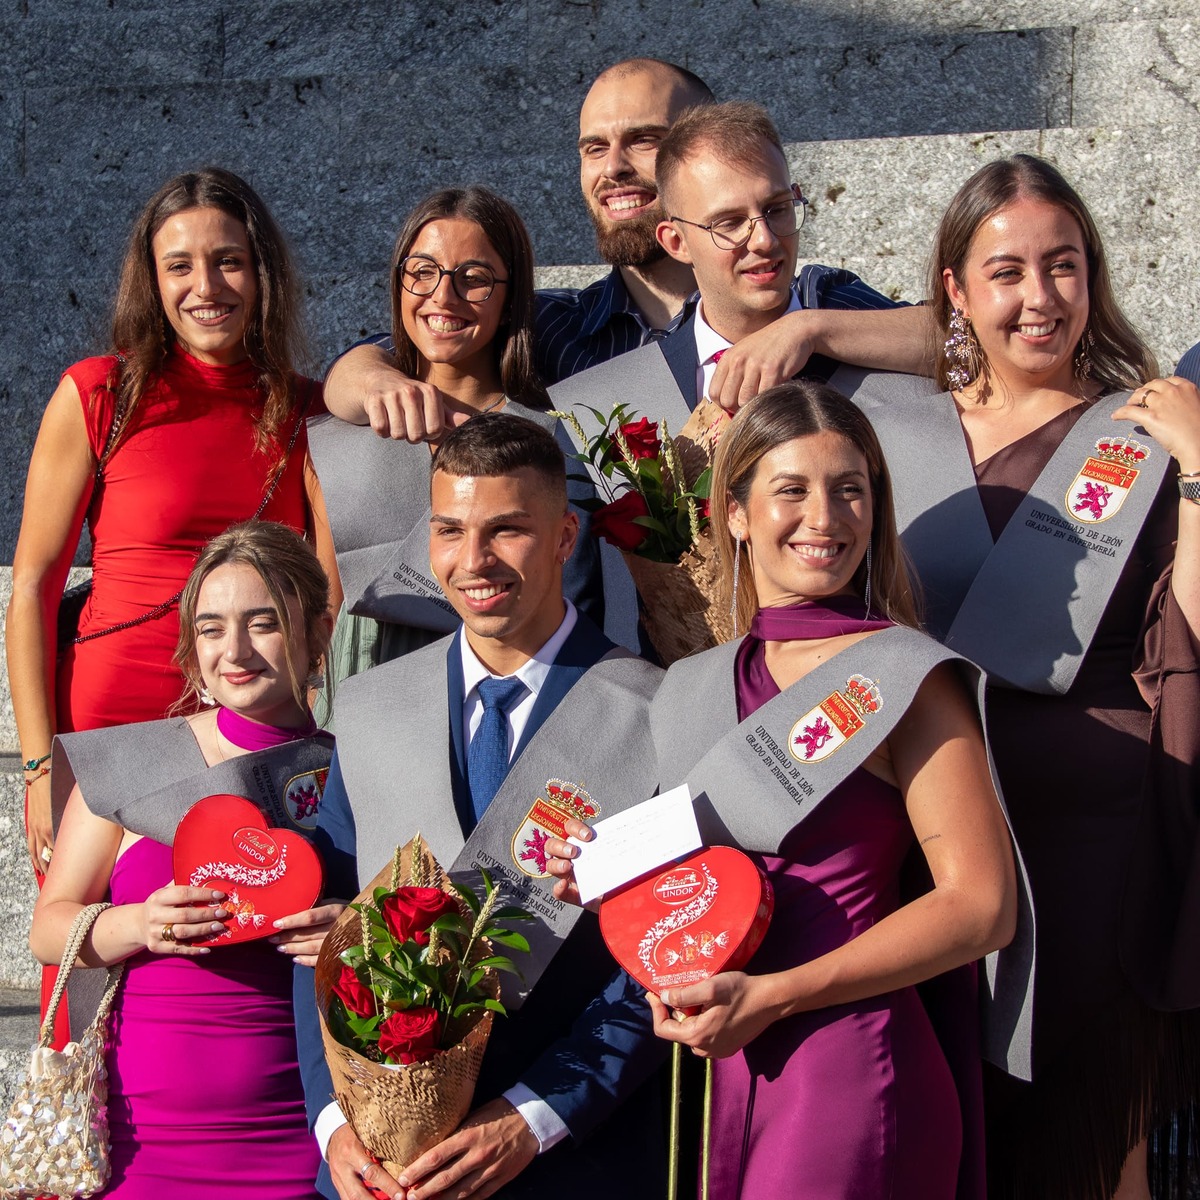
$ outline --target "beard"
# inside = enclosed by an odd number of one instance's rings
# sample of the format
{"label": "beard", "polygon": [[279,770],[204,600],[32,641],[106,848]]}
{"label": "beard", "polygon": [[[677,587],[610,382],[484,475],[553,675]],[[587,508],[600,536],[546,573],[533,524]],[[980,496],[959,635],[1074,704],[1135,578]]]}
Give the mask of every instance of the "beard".
{"label": "beard", "polygon": [[660,207],[655,205],[655,210],[617,223],[609,222],[589,205],[588,211],[594,225],[599,253],[604,261],[615,267],[647,267],[662,259],[666,253],[656,238],[656,229],[662,217]]}

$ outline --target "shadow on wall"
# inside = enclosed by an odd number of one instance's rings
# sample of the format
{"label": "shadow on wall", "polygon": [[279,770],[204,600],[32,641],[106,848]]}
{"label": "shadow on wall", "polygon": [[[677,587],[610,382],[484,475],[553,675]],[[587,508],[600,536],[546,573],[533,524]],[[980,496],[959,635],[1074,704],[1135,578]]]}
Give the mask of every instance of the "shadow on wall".
{"label": "shadow on wall", "polygon": [[319,358],[385,320],[387,255],[401,215],[426,191],[454,182],[482,181],[512,199],[527,219],[542,263],[590,262],[596,255],[577,183],[577,110],[590,79],[607,63],[639,53],[673,59],[705,76],[721,97],[764,101],[788,142],[1040,127],[1065,123],[1070,115],[1072,28],[999,31],[978,28],[992,18],[966,0],[947,13],[927,0],[890,0],[886,16],[832,0],[683,0],[666,7],[643,0],[546,0],[418,6],[363,0],[352,15],[321,0],[187,6],[147,0],[134,9],[86,8],[49,0],[3,24],[14,50],[0,71],[0,221],[8,234],[0,281],[12,320],[0,332],[0,399],[11,429],[1,454],[0,561],[11,561],[26,463],[42,408],[66,364],[106,347],[107,307],[129,226],[141,202],[171,173],[210,161],[246,175],[267,199],[293,242],[309,283],[309,306]]}

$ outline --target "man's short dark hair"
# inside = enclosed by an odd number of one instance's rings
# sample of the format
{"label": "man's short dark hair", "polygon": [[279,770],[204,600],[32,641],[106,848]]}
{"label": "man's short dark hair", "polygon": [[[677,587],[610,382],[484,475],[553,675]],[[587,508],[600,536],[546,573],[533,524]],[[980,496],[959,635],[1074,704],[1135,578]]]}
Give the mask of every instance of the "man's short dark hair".
{"label": "man's short dark hair", "polygon": [[543,478],[547,487],[566,502],[566,465],[564,455],[552,433],[527,418],[497,412],[479,414],[445,435],[433,457],[431,471],[462,477],[491,477],[512,474],[524,468],[530,468]]}
{"label": "man's short dark hair", "polygon": [[660,197],[668,191],[680,167],[701,149],[709,150],[733,167],[747,167],[759,161],[762,144],[770,144],[786,159],[778,131],[764,107],[747,101],[730,101],[724,103],[695,106],[684,111],[670,128],[660,145],[656,161],[656,178]]}

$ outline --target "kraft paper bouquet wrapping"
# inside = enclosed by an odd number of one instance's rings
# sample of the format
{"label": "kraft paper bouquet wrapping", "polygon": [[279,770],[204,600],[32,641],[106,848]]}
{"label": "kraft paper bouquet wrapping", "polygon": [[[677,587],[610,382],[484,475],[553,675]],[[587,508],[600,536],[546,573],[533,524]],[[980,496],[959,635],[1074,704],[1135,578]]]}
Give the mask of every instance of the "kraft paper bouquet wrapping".
{"label": "kraft paper bouquet wrapping", "polygon": [[718,601],[719,570],[709,524],[708,507],[712,454],[717,439],[729,417],[705,398],[676,436],[672,437],[664,421],[657,427],[644,417],[633,421],[629,404],[618,404],[608,416],[589,408],[602,429],[590,438],[573,412],[556,414],[571,426],[583,450],[572,457],[584,464],[606,498],[589,503],[595,533],[621,550],[642,602],[641,620],[664,666],[732,637],[732,619]]}
{"label": "kraft paper bouquet wrapping", "polygon": [[492,951],[496,944],[520,951],[529,949],[523,936],[505,927],[508,922],[532,919],[520,909],[497,907],[498,893],[483,871],[484,897],[451,881],[418,835],[402,848],[347,909],[324,940],[314,974],[325,1053],[339,1106],[362,1142],[393,1176],[456,1129],[468,1113],[493,1020],[505,1011],[499,1000],[498,970],[516,970],[512,960]]}

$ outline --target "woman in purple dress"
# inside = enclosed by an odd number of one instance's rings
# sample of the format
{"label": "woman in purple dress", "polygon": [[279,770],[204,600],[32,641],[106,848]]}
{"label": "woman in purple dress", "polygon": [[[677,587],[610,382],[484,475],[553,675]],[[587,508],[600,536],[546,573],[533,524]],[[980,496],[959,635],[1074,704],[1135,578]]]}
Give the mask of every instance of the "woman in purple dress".
{"label": "woman in purple dress", "polygon": [[[294,1200],[313,1197],[319,1154],[307,1129],[292,1017],[292,962],[314,963],[321,940],[343,906],[330,905],[282,918],[272,938],[209,948],[191,943],[223,929],[233,915],[223,893],[174,883],[171,847],[96,813],[98,787],[85,796],[77,783],[65,807],[54,858],[34,915],[30,946],[43,962],[57,962],[73,919],[83,906],[108,897],[114,903],[95,922],[80,954],[80,966],[97,967],[127,961],[114,1009],[109,1050],[112,1177],[104,1196],[129,1200],[156,1200],[163,1196],[201,1200]],[[136,726],[147,752],[144,766],[159,772],[162,757],[196,762],[190,778],[236,769],[239,755],[275,753],[276,761],[318,735],[305,699],[310,677],[329,642],[328,581],[313,552],[299,536],[279,524],[249,522],[209,542],[188,582],[180,604],[181,632],[176,662],[207,709],[194,716]],[[84,785],[104,775],[89,762],[88,740],[122,735],[119,729],[75,735],[69,763]],[[128,791],[135,794],[142,775],[134,755],[127,767]]]}
{"label": "woman in purple dress", "polygon": [[[707,842],[730,842],[755,852],[776,893],[771,929],[746,972],[728,972],[651,997],[658,1035],[715,1059],[711,1195],[722,1200],[762,1200],[785,1195],[814,1200],[943,1200],[979,1195],[978,1126],[979,1055],[970,987],[944,1050],[914,986],[1008,944],[1017,923],[1018,893],[1006,822],[990,778],[978,710],[964,683],[963,664],[916,630],[916,611],[896,534],[888,475],[870,423],[830,388],[796,381],[764,392],[740,412],[719,443],[714,473],[714,531],[743,639],[673,664],[651,709],[664,789],[689,782]],[[933,885],[906,904],[901,887],[901,866],[918,841]]]}

